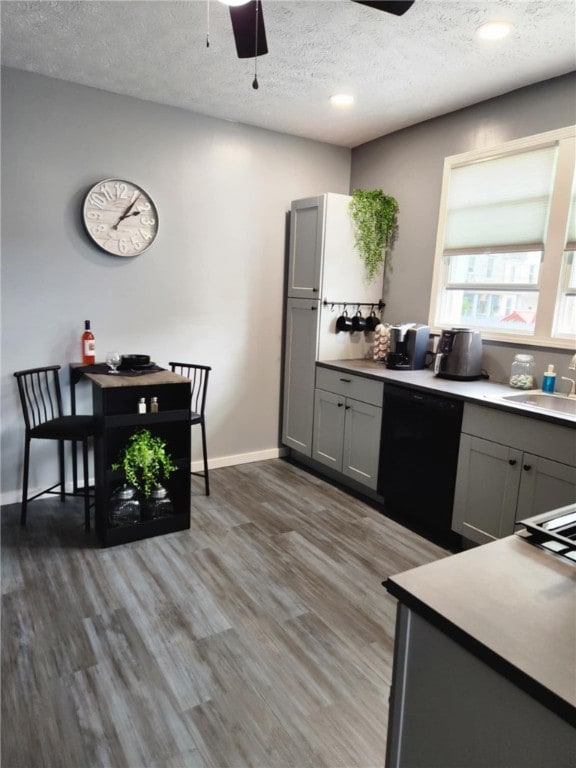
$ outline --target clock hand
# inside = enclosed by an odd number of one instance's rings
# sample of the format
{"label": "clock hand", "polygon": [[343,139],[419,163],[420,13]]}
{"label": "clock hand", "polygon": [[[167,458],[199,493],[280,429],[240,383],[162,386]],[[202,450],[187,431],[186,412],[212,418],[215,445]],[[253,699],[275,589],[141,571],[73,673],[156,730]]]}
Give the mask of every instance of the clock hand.
{"label": "clock hand", "polygon": [[121,221],[130,216],[135,215],[139,215],[140,212],[138,211],[130,213],[131,210],[139,199],[140,195],[138,195],[132,203],[128,207],[122,216],[118,220],[115,225],[113,225],[112,229],[117,229]]}

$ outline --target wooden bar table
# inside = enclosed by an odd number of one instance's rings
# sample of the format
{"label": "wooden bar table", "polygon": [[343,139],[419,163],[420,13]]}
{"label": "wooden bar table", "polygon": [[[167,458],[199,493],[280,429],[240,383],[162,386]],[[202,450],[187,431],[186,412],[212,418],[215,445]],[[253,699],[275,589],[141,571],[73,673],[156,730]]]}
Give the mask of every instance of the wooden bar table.
{"label": "wooden bar table", "polygon": [[[106,366],[86,366],[71,363],[70,373],[72,412],[76,410],[75,386],[84,377],[92,383],[93,412],[99,421],[95,441],[95,515],[96,531],[102,545],[107,547],[190,528],[190,480],[191,446],[190,403],[191,382],[186,377],[164,370],[128,375],[113,375],[93,372]],[[133,524],[117,525],[111,513],[113,506],[112,496],[125,481],[123,470],[112,470],[112,464],[118,461],[121,451],[132,434],[143,428],[165,441],[167,450],[177,468],[163,484],[167,490],[172,506],[172,513],[153,519],[141,519]],[[158,412],[150,413],[150,402],[153,397],[157,398]],[[146,403],[146,413],[138,413],[138,404],[142,397]]]}

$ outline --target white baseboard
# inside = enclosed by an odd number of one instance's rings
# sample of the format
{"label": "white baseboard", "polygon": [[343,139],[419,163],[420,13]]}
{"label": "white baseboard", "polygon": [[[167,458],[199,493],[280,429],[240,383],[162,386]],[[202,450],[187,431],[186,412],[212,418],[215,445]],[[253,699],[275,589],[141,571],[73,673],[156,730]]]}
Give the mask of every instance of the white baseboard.
{"label": "white baseboard", "polygon": [[[273,459],[287,455],[288,449],[282,447],[249,453],[213,458],[209,458],[208,464],[209,470],[224,467]],[[202,471],[203,467],[202,461],[194,461],[191,466],[193,472]]]}
{"label": "white baseboard", "polygon": [[[287,455],[288,449],[283,447],[272,449],[209,459],[209,470],[224,467],[267,460],[281,457]],[[0,493],[0,504],[2,506],[21,502],[21,490],[17,489]],[[203,465],[202,461],[193,461],[190,468],[194,472],[199,472],[203,470]],[[29,490],[29,495],[33,495],[41,489],[30,489]],[[66,484],[68,493],[72,491],[72,482]],[[92,477],[90,481],[93,485],[94,481]]]}

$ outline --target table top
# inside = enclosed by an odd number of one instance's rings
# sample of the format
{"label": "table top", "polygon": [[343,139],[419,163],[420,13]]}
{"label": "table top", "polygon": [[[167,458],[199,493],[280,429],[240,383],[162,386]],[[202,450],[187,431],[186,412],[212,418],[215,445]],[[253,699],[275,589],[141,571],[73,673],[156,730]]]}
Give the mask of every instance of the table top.
{"label": "table top", "polygon": [[74,372],[76,378],[84,377],[89,380],[94,384],[102,388],[136,387],[149,386],[155,386],[163,384],[182,384],[190,381],[189,379],[179,374],[166,370],[157,371],[149,373],[143,373],[136,376],[124,376],[121,374],[105,374],[82,372],[83,363],[71,363],[70,367]]}

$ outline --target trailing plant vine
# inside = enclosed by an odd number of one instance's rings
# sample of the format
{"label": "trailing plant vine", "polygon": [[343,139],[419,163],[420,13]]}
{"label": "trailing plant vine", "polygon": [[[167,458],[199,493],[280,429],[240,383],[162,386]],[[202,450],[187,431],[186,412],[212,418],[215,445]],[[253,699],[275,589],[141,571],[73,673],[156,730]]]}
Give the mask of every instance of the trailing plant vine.
{"label": "trailing plant vine", "polygon": [[139,490],[148,498],[154,487],[159,486],[161,480],[169,478],[170,474],[177,469],[167,451],[165,443],[161,438],[152,435],[148,429],[141,429],[130,436],[126,444],[120,453],[118,462],[112,464],[112,470],[123,470],[127,482]]}
{"label": "trailing plant vine", "polygon": [[398,210],[398,203],[394,197],[385,195],[381,189],[367,190],[357,189],[352,192],[352,198],[349,205],[349,210],[355,229],[355,244],[365,264],[368,282],[372,282],[380,266],[385,260],[385,251],[393,247],[397,236],[398,228],[397,220]]}

